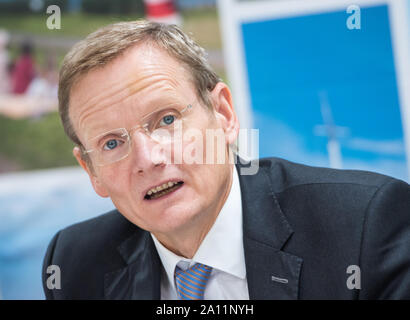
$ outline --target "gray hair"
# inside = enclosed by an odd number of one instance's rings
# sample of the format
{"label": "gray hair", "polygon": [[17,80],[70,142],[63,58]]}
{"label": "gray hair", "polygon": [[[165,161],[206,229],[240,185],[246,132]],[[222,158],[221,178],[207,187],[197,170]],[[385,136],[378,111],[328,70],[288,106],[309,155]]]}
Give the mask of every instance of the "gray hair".
{"label": "gray hair", "polygon": [[81,147],[83,147],[73,128],[69,115],[70,92],[74,83],[91,70],[105,66],[133,45],[144,42],[152,42],[183,64],[191,74],[198,96],[207,107],[212,108],[209,94],[220,80],[216,73],[211,68],[206,58],[205,50],[197,44],[187,35],[174,25],[168,25],[142,20],[127,22],[120,22],[103,27],[92,33],[73,47],[65,57],[60,71],[58,96],[59,100],[59,112],[65,132],[72,141]]}

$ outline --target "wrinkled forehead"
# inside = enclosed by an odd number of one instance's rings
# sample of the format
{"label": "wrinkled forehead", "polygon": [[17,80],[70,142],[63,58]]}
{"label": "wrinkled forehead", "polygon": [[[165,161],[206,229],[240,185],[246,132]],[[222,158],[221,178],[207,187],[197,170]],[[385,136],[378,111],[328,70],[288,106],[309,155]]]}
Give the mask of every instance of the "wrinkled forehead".
{"label": "wrinkled forehead", "polygon": [[196,93],[190,72],[179,62],[163,50],[150,43],[143,43],[130,48],[114,60],[101,68],[92,70],[78,80],[72,88],[70,94],[70,118],[75,131],[80,139],[89,137],[102,130],[111,129],[117,126],[124,127],[123,120],[134,120],[154,110],[158,105],[184,103],[189,103],[196,97]]}
{"label": "wrinkled forehead", "polygon": [[106,65],[91,70],[84,75],[79,77],[73,85],[70,92],[70,107],[73,105],[72,109],[78,104],[84,105],[91,104],[98,99],[103,90],[108,90],[107,94],[113,93],[109,89],[119,90],[120,88],[124,91],[122,94],[131,94],[137,91],[142,91],[151,79],[160,81],[167,80],[174,86],[183,84],[187,84],[193,87],[193,78],[187,67],[170,55],[165,50],[150,42],[145,42],[133,46],[125,51],[120,55]]}

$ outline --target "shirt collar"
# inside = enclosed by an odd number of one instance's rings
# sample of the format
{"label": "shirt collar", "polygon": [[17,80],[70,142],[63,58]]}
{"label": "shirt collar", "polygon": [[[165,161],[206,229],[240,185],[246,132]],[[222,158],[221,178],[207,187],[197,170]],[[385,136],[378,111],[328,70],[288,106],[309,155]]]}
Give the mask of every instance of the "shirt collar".
{"label": "shirt collar", "polygon": [[181,269],[185,269],[197,262],[210,266],[215,269],[231,274],[242,279],[246,278],[246,272],[243,243],[242,214],[242,207],[240,186],[238,174],[235,166],[233,169],[233,179],[231,189],[227,199],[216,219],[213,225],[199,247],[192,260],[177,255],[172,252],[163,246],[151,232],[151,235],[167,275],[169,281],[174,287],[174,271],[177,264]]}

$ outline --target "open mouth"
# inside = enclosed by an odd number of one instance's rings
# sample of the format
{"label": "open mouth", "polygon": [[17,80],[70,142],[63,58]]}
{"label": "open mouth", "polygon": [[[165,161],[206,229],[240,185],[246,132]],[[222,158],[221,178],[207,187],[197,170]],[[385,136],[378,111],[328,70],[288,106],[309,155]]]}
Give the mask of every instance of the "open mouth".
{"label": "open mouth", "polygon": [[149,200],[157,199],[166,195],[176,190],[182,186],[184,182],[182,181],[171,181],[158,186],[153,188],[148,191],[144,197],[144,199]]}

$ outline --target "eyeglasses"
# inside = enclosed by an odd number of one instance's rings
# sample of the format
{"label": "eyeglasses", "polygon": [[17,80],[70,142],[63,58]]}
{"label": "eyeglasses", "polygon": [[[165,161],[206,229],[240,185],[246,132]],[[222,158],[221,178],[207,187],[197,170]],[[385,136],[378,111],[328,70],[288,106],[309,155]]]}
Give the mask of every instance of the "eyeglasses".
{"label": "eyeglasses", "polygon": [[89,148],[83,151],[84,154],[90,154],[96,166],[103,166],[117,162],[127,157],[130,153],[132,141],[131,136],[135,130],[140,130],[156,142],[161,143],[172,143],[176,137],[177,130],[182,130],[182,125],[193,106],[190,104],[179,110],[176,108],[165,108],[153,112],[143,117],[140,123],[129,130],[122,128],[114,129],[99,135],[87,141],[85,146]]}

